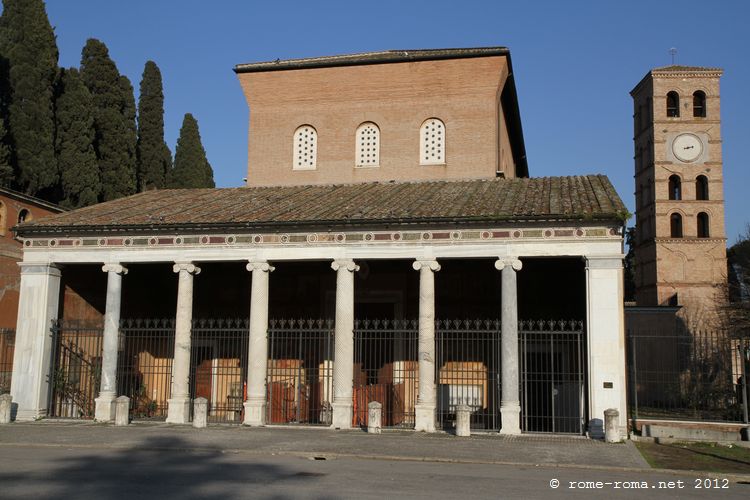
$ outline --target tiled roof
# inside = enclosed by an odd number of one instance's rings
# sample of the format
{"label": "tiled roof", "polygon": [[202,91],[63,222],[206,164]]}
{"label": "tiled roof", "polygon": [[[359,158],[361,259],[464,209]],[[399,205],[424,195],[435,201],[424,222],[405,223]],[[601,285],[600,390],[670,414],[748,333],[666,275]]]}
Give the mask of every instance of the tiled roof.
{"label": "tiled roof", "polygon": [[719,68],[705,67],[694,66],[674,65],[670,65],[667,66],[655,68],[651,71],[662,72],[674,71],[677,72],[688,72],[692,71],[699,72],[710,72],[723,71]]}
{"label": "tiled roof", "polygon": [[164,190],[151,191],[23,224],[17,227],[20,236],[54,232],[72,233],[123,230],[154,231],[172,229],[186,230],[267,228],[295,226],[324,226],[431,223],[512,222],[518,219],[619,220],[627,211],[606,175],[583,176],[447,181],[407,182],[383,182],[337,185],[308,185],[302,186]]}
{"label": "tiled roof", "polygon": [[271,61],[241,64],[234,66],[234,72],[239,73],[322,67],[345,66],[365,64],[375,64],[430,60],[494,56],[498,55],[509,55],[509,50],[505,47],[480,47],[474,48],[423,49],[415,50],[392,50],[351,54]]}

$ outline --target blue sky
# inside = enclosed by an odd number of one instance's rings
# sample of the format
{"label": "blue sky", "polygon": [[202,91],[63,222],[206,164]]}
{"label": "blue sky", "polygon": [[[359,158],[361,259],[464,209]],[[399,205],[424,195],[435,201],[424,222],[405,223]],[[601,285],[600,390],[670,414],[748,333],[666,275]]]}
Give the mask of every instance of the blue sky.
{"label": "blue sky", "polygon": [[669,47],[677,47],[677,64],[724,67],[721,94],[727,233],[730,245],[750,221],[750,161],[746,152],[750,143],[750,100],[745,96],[750,86],[750,28],[750,2],[738,1],[556,1],[390,1],[265,1],[129,0],[125,2],[94,0],[47,0],[48,15],[57,35],[61,66],[79,66],[81,48],[89,36],[105,41],[121,72],[130,78],[137,91],[145,61],[152,59],[160,66],[164,78],[166,139],[173,152],[184,112],[192,112],[198,119],[205,147],[219,187],[240,186],[247,167],[247,108],[232,68],[236,63],[392,49],[463,47],[501,45],[511,48],[531,175],[540,176],[604,173],[609,176],[630,210],[634,212],[632,106],[629,92],[650,68],[670,64]]}

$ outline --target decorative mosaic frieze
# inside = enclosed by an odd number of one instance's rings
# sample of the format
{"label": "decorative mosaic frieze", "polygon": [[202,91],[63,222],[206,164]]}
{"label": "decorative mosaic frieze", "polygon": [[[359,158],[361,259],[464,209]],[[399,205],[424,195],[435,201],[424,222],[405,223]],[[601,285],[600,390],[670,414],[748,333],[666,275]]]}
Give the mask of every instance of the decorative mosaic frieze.
{"label": "decorative mosaic frieze", "polygon": [[24,240],[24,248],[50,248],[65,249],[96,248],[203,247],[230,246],[246,247],[261,246],[314,246],[337,245],[420,245],[428,242],[432,245],[444,245],[512,240],[621,239],[619,227],[578,228],[549,228],[417,231],[332,232],[243,234],[222,235],[218,234],[198,235],[89,237],[73,238],[33,238]]}

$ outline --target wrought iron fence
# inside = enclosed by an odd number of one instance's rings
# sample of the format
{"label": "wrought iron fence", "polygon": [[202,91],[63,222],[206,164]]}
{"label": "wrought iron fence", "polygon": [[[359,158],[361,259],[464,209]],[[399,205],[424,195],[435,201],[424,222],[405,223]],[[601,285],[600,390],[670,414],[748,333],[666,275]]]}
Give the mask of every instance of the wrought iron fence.
{"label": "wrought iron fence", "polygon": [[701,420],[706,421],[747,422],[747,407],[750,394],[747,384],[747,375],[750,370],[750,340],[734,338],[724,331],[677,332],[669,335],[656,331],[628,330],[628,354],[629,406],[632,419]]}
{"label": "wrought iron fence", "polygon": [[468,405],[471,409],[471,428],[483,430],[500,430],[499,405],[501,396],[500,371],[500,320],[437,320],[435,329],[436,343],[436,381],[438,385],[437,404],[437,420],[440,427],[448,429],[454,426],[457,405]]}
{"label": "wrought iron fence", "polygon": [[50,381],[51,401],[49,416],[56,417],[93,419],[95,407],[94,399],[98,393],[101,376],[103,326],[99,323],[85,323],[77,321],[68,321],[58,320],[53,322],[51,330],[53,351]]}
{"label": "wrought iron fence", "polygon": [[223,319],[217,320],[193,320],[192,331],[191,372],[191,398],[204,397],[209,401],[208,410],[208,422],[241,423],[243,419],[244,402],[246,393],[249,325],[247,319]]}
{"label": "wrought iron fence", "polygon": [[13,366],[13,361],[15,341],[15,330],[7,328],[0,328],[0,394],[10,393]]}
{"label": "wrought iron fence", "polygon": [[396,428],[413,428],[415,423],[415,405],[417,397],[418,363],[417,356],[418,322],[414,320],[356,320],[354,326],[354,355],[353,426],[367,426],[368,416],[368,404],[374,400],[382,404],[381,426]]}
{"label": "wrought iron fence", "polygon": [[174,319],[123,319],[120,324],[117,380],[118,384],[118,394],[130,397],[130,415],[133,420],[148,419],[160,420],[166,418],[168,402],[171,392],[172,368],[174,349],[175,323]]}
{"label": "wrought iron fence", "polygon": [[278,320],[271,319],[269,323],[268,337],[267,392],[266,422],[273,424],[287,424],[330,425],[332,417],[333,382],[333,319],[306,319]]}
{"label": "wrought iron fence", "polygon": [[585,426],[585,346],[582,321],[520,321],[519,326],[519,345],[521,396],[521,429],[526,432],[570,433],[583,434]]}

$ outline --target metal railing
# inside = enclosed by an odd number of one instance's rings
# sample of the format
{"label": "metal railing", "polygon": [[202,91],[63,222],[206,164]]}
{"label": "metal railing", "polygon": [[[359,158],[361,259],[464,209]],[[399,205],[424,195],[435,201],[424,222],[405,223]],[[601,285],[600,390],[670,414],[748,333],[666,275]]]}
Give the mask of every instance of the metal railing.
{"label": "metal railing", "polygon": [[277,320],[273,319],[269,321],[268,338],[268,358],[266,383],[267,391],[266,422],[270,424],[287,424],[330,425],[332,419],[333,383],[333,320],[327,319],[305,319]]}
{"label": "metal railing", "polygon": [[382,412],[381,423],[382,427],[398,428],[413,428],[415,423],[415,406],[417,395],[418,364],[417,357],[418,322],[414,320],[356,320],[354,326],[354,350],[353,425],[366,427],[368,420],[368,403],[376,401],[382,404]]}
{"label": "metal railing", "polygon": [[725,331],[720,330],[664,334],[658,331],[629,330],[627,339],[628,351],[629,406],[631,419],[695,420],[725,422],[747,422],[748,402],[750,395],[746,377],[750,369],[750,339],[734,338]]}
{"label": "metal railing", "polygon": [[13,366],[13,362],[15,342],[15,330],[8,328],[0,328],[0,394],[10,393]]}

